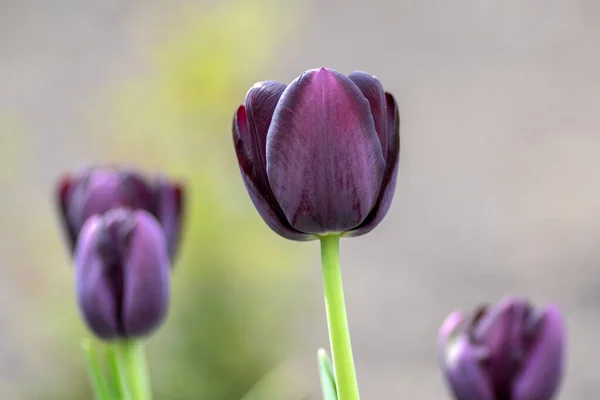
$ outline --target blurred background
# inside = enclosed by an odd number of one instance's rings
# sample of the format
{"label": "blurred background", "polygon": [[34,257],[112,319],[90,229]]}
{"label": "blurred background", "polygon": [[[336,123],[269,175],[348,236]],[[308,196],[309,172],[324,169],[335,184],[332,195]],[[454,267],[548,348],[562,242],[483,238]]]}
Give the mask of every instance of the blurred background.
{"label": "blurred background", "polygon": [[290,243],[271,232],[256,213],[243,187],[231,143],[231,116],[254,81],[273,79],[288,83],[305,70],[323,65],[347,73],[360,68],[378,76],[400,104],[402,155],[395,200],[386,220],[371,235],[342,241],[342,260],[347,302],[362,399],[449,399],[435,362],[434,344],[439,326],[447,313],[511,293],[527,295],[537,303],[556,302],[568,318],[569,338],[567,375],[560,399],[599,398],[600,262],[600,3],[590,0],[323,1],[232,0],[214,1],[73,1],[3,0],[0,4],[0,324],[0,393],[2,399],[90,399],[80,343],[87,334],[75,305],[70,263],[55,213],[54,185],[58,175],[85,164],[115,162],[134,164],[148,172],[163,171],[189,184],[188,219],[181,256],[174,272],[172,308],[167,322],[148,343],[150,367],[157,399],[239,400],[286,400],[320,399],[315,350],[328,344],[321,285],[318,243]]}

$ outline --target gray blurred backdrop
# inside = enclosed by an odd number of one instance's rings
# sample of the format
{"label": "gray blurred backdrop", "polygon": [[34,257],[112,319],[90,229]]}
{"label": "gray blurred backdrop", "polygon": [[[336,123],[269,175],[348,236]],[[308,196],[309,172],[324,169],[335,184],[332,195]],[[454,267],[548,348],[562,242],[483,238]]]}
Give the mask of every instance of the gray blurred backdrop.
{"label": "gray blurred backdrop", "polygon": [[[401,164],[394,202],[386,220],[371,235],[342,241],[342,258],[347,304],[361,393],[364,399],[449,399],[435,362],[434,345],[439,326],[446,315],[457,308],[471,308],[481,301],[496,301],[506,293],[530,296],[535,303],[556,302],[568,317],[568,371],[560,398],[586,400],[599,398],[600,275],[600,3],[590,0],[518,0],[394,1],[322,0],[281,2],[272,24],[285,19],[286,30],[268,32],[279,41],[266,50],[242,34],[234,38],[246,49],[229,68],[244,70],[254,46],[260,47],[261,66],[241,83],[227,103],[230,116],[254,81],[272,79],[289,82],[306,69],[325,66],[347,73],[359,69],[377,75],[399,103],[401,118]],[[0,390],[5,398],[46,398],[24,393],[23,386],[49,385],[47,374],[62,362],[62,350],[71,346],[77,359],[77,340],[83,331],[75,308],[67,259],[55,223],[51,199],[54,181],[61,172],[88,162],[126,161],[103,124],[113,107],[115,88],[153,71],[152,51],[177,31],[186,15],[220,7],[223,2],[189,1],[73,1],[3,0],[0,4],[0,178],[0,272]],[[292,378],[300,389],[288,399],[319,398],[315,351],[327,342],[317,242],[291,244],[303,260],[295,278],[300,286],[296,310],[285,319],[294,337],[280,360],[294,365]],[[231,146],[229,118],[220,127],[210,126],[237,194],[244,193]],[[266,239],[279,247],[283,241],[264,225],[246,197],[236,199]],[[38,311],[47,295],[61,311],[40,319]],[[60,369],[57,378],[68,383],[72,367]],[[62,332],[64,324],[77,326],[76,335]],[[270,24],[268,20],[255,22],[258,30]],[[138,140],[138,147],[151,142],[152,137]],[[243,12],[233,24],[246,23]],[[146,165],[159,168],[160,161],[151,160]]]}

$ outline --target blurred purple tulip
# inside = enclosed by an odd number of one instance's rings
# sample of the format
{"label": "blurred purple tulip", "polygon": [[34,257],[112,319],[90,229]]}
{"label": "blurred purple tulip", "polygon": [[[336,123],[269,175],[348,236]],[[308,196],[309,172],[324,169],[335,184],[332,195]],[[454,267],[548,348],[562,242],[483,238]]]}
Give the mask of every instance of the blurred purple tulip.
{"label": "blurred purple tulip", "polygon": [[142,210],[133,211],[125,208],[114,208],[100,216],[92,215],[82,227],[75,255],[75,281],[77,297],[82,314],[90,329],[99,337],[106,340],[128,337],[137,337],[147,335],[161,323],[166,314],[169,298],[170,267],[165,238],[163,231],[153,216]]}
{"label": "blurred purple tulip", "polygon": [[309,240],[321,235],[335,232],[353,236],[367,233],[380,223],[389,209],[394,192],[399,160],[399,113],[394,97],[386,92],[378,79],[363,72],[354,72],[347,77],[335,71],[322,68],[305,72],[288,86],[274,81],[262,82],[253,86],[247,94],[245,104],[238,108],[233,120],[233,138],[243,180],[253,202],[261,216],[272,229],[283,237],[294,240]]}
{"label": "blurred purple tulip", "polygon": [[165,234],[171,260],[173,260],[177,250],[180,235],[183,206],[184,189],[182,185],[160,176],[150,181],[137,172],[131,170],[101,167],[83,169],[71,175],[64,175],[59,182],[57,193],[60,209],[61,219],[66,232],[71,251],[75,250],[80,230],[89,218],[94,215],[100,215],[115,207],[124,207],[134,210],[144,210],[150,213],[159,221]]}
{"label": "blurred purple tulip", "polygon": [[552,304],[536,311],[525,299],[514,297],[506,297],[498,305],[482,306],[469,316],[459,310],[448,317],[441,328],[438,340],[438,357],[440,365],[457,400],[551,400],[557,394],[563,374],[565,337],[565,323],[559,310]]}

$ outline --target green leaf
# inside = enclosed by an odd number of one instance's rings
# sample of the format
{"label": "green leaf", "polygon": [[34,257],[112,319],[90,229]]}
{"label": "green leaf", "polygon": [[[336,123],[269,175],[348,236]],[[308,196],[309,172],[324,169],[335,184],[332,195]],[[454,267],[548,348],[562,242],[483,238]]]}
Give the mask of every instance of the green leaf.
{"label": "green leaf", "polygon": [[323,398],[325,400],[338,400],[335,376],[333,370],[331,362],[325,349],[319,349],[318,356],[319,372],[322,390]]}
{"label": "green leaf", "polygon": [[89,339],[85,339],[81,345],[85,355],[88,369],[88,372],[94,394],[95,400],[114,400],[110,393],[107,386],[106,381],[102,373],[102,369],[99,362],[98,356]]}

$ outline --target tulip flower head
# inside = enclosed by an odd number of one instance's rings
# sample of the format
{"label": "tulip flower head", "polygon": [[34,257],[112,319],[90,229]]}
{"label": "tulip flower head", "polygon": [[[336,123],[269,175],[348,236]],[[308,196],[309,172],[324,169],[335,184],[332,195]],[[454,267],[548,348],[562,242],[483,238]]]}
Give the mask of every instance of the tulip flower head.
{"label": "tulip flower head", "polygon": [[438,343],[438,360],[456,400],[552,400],[558,391],[563,372],[565,336],[565,324],[559,311],[553,304],[537,311],[523,298],[508,297],[496,305],[479,307],[470,317],[459,310],[448,317],[441,328]]}
{"label": "tulip flower head", "polygon": [[248,91],[245,103],[238,108],[233,120],[233,139],[242,176],[249,194],[260,215],[275,232],[286,238],[294,240],[309,240],[332,233],[343,233],[350,236],[365,234],[381,222],[390,207],[395,187],[399,157],[399,113],[394,97],[386,92],[378,79],[363,72],[355,72],[347,76],[332,70],[322,68],[305,72],[288,86],[272,81],[258,83]]}
{"label": "tulip flower head", "polygon": [[79,234],[86,221],[93,215],[100,215],[113,208],[124,207],[134,210],[144,210],[153,215],[160,224],[165,234],[171,260],[173,260],[178,246],[183,208],[183,186],[163,177],[157,177],[152,180],[147,179],[137,172],[129,170],[104,167],[96,167],[83,169],[71,175],[65,175],[60,181],[58,187],[58,198],[61,217],[70,248],[74,251],[77,243]]}
{"label": "tulip flower head", "polygon": [[115,208],[101,215],[94,215],[87,220],[81,230],[75,257],[75,281],[77,297],[82,314],[89,328],[99,337],[106,340],[144,336],[156,328],[164,318],[168,307],[169,294],[170,266],[165,237],[161,227],[152,215],[142,210],[133,211],[126,208]]}

